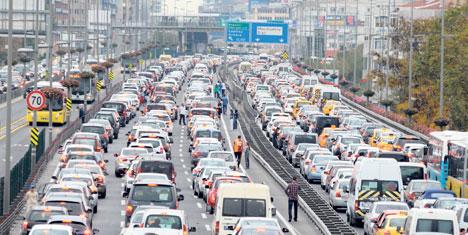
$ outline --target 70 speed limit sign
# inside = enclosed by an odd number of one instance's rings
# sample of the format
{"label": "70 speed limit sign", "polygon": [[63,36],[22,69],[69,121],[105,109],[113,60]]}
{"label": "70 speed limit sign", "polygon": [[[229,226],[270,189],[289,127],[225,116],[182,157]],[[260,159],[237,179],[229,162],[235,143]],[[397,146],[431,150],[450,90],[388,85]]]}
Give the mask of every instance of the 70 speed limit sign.
{"label": "70 speed limit sign", "polygon": [[29,109],[37,111],[38,110],[42,109],[45,105],[46,100],[45,97],[43,93],[39,91],[33,91],[29,93],[27,97],[27,104]]}

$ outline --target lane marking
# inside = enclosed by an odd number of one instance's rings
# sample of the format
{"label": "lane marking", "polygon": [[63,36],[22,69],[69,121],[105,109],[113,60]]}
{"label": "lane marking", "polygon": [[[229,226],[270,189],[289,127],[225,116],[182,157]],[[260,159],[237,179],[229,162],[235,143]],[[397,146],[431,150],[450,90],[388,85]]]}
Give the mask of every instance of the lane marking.
{"label": "lane marking", "polygon": [[125,206],[123,205],[125,205],[125,200],[121,200],[121,205]]}
{"label": "lane marking", "polygon": [[211,231],[211,229],[210,225],[205,225],[205,227],[207,231]]}
{"label": "lane marking", "polygon": [[198,208],[200,208],[201,210],[202,206],[201,203],[198,202],[197,204]]}
{"label": "lane marking", "polygon": [[184,171],[184,174],[187,175],[188,175],[188,171]]}
{"label": "lane marking", "polygon": [[189,178],[186,178],[189,183],[191,183],[193,181]]}
{"label": "lane marking", "polygon": [[180,144],[181,149],[183,146],[183,144]]}
{"label": "lane marking", "polygon": [[123,210],[121,210],[121,216],[125,216],[125,211]]}
{"label": "lane marking", "polygon": [[125,184],[123,183],[121,183],[121,187],[124,188],[125,186]]}
{"label": "lane marking", "polygon": [[206,217],[208,216],[204,213],[201,213],[201,217],[204,219],[208,218]]}
{"label": "lane marking", "polygon": [[181,162],[184,162],[184,159],[180,159]]}
{"label": "lane marking", "polygon": [[[18,128],[16,128],[12,130],[11,129],[11,133],[13,133],[24,127],[29,125],[29,123],[26,123],[22,125],[17,127]],[[5,135],[0,136],[0,140],[4,139],[6,137],[6,133]]]}
{"label": "lane marking", "polygon": [[[27,116],[26,115],[17,120],[13,122],[12,122],[10,126],[12,126],[17,123],[26,118]],[[1,131],[7,128],[6,127],[6,126],[2,127],[1,126],[0,131]]]}
{"label": "lane marking", "polygon": [[187,168],[186,167],[185,163],[184,165],[182,165],[183,168]]}
{"label": "lane marking", "polygon": [[125,224],[124,221],[121,221],[120,223],[120,227],[123,228]]}
{"label": "lane marking", "polygon": [[183,157],[183,154],[181,153],[178,155],[181,157]]}

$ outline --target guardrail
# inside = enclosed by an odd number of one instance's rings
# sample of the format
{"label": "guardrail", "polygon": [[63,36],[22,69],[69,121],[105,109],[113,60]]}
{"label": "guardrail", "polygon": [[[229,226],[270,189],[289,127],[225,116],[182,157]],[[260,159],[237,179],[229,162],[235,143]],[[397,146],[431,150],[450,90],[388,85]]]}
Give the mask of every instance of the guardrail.
{"label": "guardrail", "polygon": [[[34,169],[18,195],[15,195],[13,202],[11,205],[10,213],[3,215],[0,219],[1,222],[0,227],[0,234],[5,235],[10,234],[10,229],[15,221],[17,217],[21,212],[25,203],[23,195],[28,189],[28,185],[35,183],[39,180],[39,177],[45,169],[48,162],[55,154],[65,140],[71,137],[76,131],[80,129],[82,123],[80,118],[78,118],[61,132],[56,137],[49,146],[41,157],[35,169]],[[119,90],[123,81],[121,81],[115,84],[114,84],[110,91],[106,96],[101,99],[101,101],[95,104],[88,110],[86,114],[86,121],[97,112],[98,112],[104,102],[110,98],[115,92]]]}
{"label": "guardrail", "polygon": [[[240,126],[246,142],[252,143],[252,149],[258,153],[257,158],[262,159],[261,164],[273,177],[280,185],[284,187],[291,181],[293,177],[296,177],[298,183],[301,187],[299,194],[300,198],[299,205],[309,217],[316,225],[323,234],[357,234],[329,205],[291,165],[288,161],[275,150],[271,146],[270,142],[265,137],[255,121],[256,117],[256,113],[249,104],[246,98],[247,94],[239,87],[234,83],[238,81],[237,77],[232,74],[232,70],[227,69],[230,71],[228,75],[230,79],[224,78],[220,76],[229,92],[229,96],[230,104],[238,110],[240,114]],[[235,63],[229,65],[235,65]]]}

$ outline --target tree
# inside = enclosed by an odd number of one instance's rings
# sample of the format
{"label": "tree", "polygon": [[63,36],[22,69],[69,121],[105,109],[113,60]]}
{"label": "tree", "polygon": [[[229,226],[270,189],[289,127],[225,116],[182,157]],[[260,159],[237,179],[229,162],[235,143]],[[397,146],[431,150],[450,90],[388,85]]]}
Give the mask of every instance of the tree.
{"label": "tree", "polygon": [[375,94],[375,92],[371,90],[367,90],[362,94],[366,97],[367,100],[367,104],[369,104],[369,100],[371,96],[372,98]]}

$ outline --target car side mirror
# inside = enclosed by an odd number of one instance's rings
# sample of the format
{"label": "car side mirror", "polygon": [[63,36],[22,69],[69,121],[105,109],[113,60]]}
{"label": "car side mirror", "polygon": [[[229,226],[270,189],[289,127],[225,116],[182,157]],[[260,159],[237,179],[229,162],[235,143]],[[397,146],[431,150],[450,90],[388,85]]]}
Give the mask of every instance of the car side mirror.
{"label": "car side mirror", "polygon": [[272,197],[270,198],[271,202],[274,202],[274,198]]}
{"label": "car side mirror", "polygon": [[401,226],[397,226],[396,231],[396,232],[401,234],[403,232],[403,228]]}
{"label": "car side mirror", "polygon": [[114,153],[114,157],[118,157],[120,155],[116,153],[115,155]]}
{"label": "car side mirror", "polygon": [[58,179],[57,176],[51,176],[51,179],[56,180]]}
{"label": "car side mirror", "polygon": [[180,188],[176,188],[176,192],[178,192],[178,193],[182,191]]}
{"label": "car side mirror", "polygon": [[234,230],[234,226],[230,225],[231,226],[227,226],[226,230]]}
{"label": "car side mirror", "polygon": [[87,209],[86,212],[88,213],[92,213],[94,211],[91,209]]}
{"label": "car side mirror", "polygon": [[178,195],[178,201],[183,201],[184,200],[184,196],[182,195]]}
{"label": "car side mirror", "polygon": [[189,232],[196,232],[196,227],[190,227],[189,230]]}
{"label": "car side mirror", "polygon": [[98,229],[94,229],[92,230],[93,234],[96,234],[100,232],[100,230]]}
{"label": "car side mirror", "polygon": [[169,138],[169,143],[172,143],[170,144],[174,143],[174,142],[173,138]]}
{"label": "car side mirror", "polygon": [[123,191],[122,196],[123,197],[125,198],[129,196],[128,195],[127,191]]}
{"label": "car side mirror", "polygon": [[108,160],[104,160],[105,164],[106,163],[110,162]]}
{"label": "car side mirror", "polygon": [[282,228],[282,232],[285,233],[289,233],[289,229],[285,228]]}
{"label": "car side mirror", "polygon": [[209,189],[210,188],[209,185],[205,185],[205,188]]}
{"label": "car side mirror", "polygon": [[129,132],[128,132],[124,135],[128,136],[129,134]]}
{"label": "car side mirror", "polygon": [[276,208],[274,207],[272,208],[271,209],[271,214],[272,216],[276,216]]}
{"label": "car side mirror", "polygon": [[139,224],[135,224],[134,226],[133,224],[133,228],[140,228],[140,225]]}

